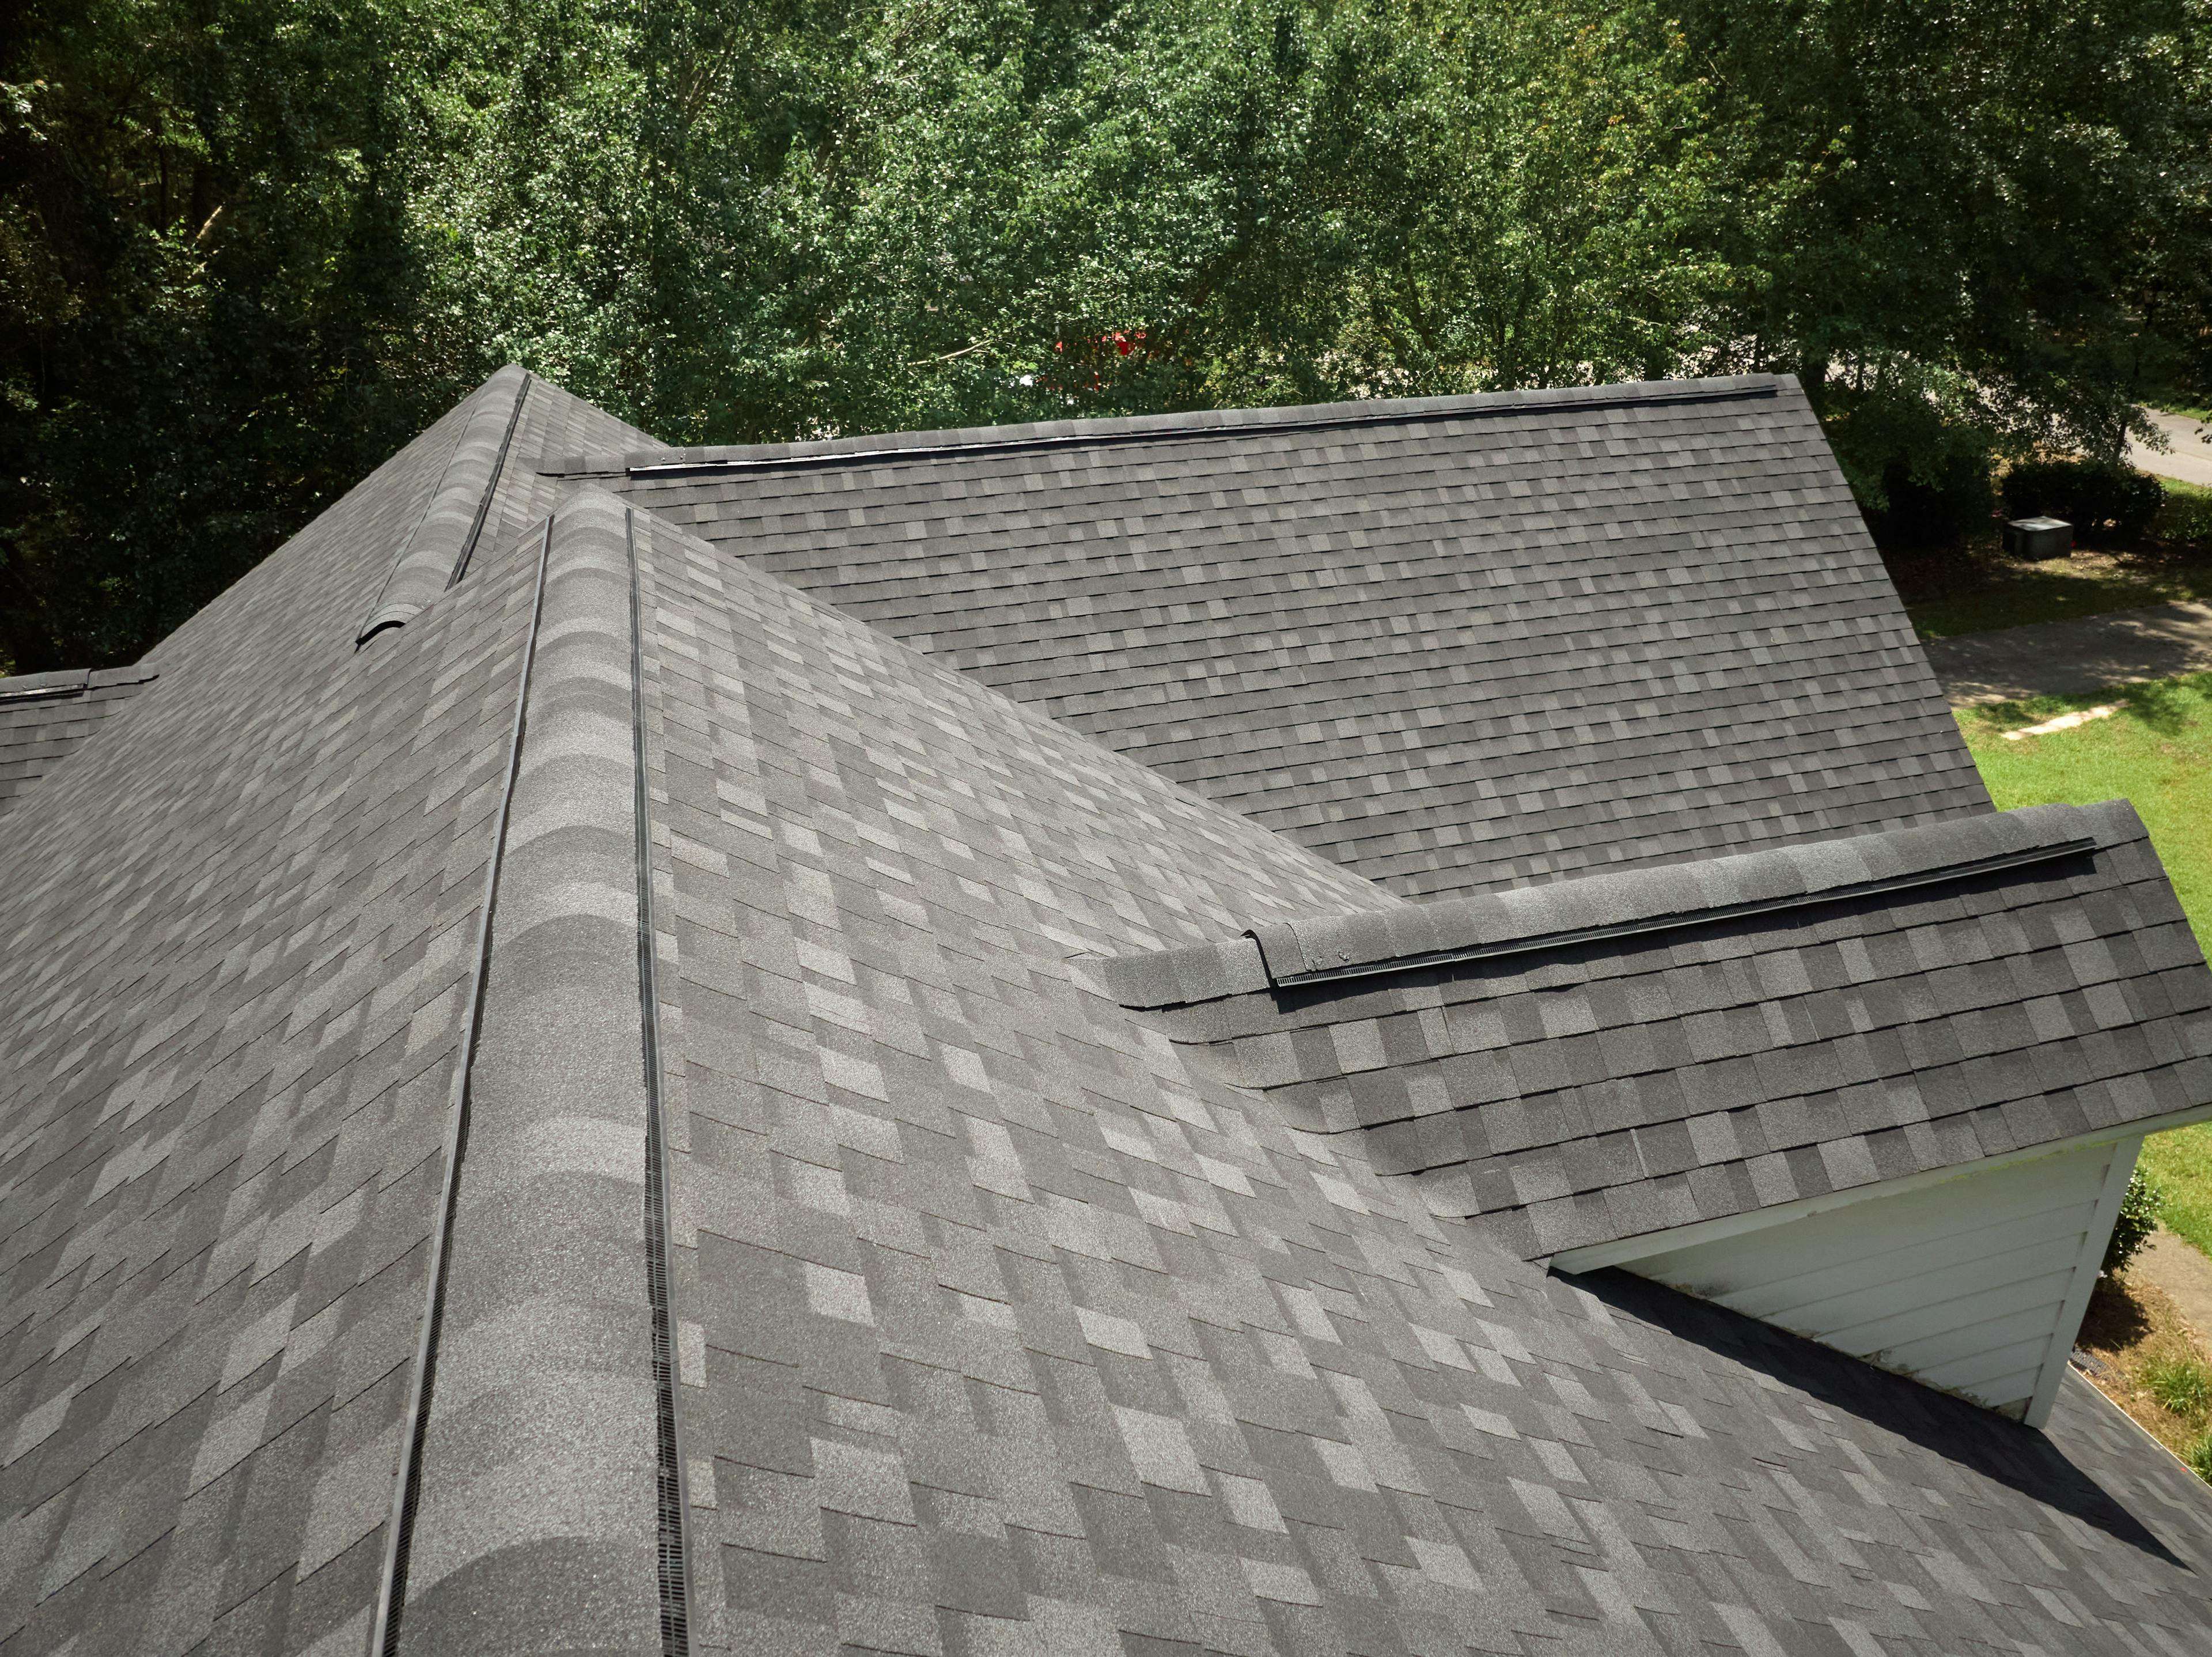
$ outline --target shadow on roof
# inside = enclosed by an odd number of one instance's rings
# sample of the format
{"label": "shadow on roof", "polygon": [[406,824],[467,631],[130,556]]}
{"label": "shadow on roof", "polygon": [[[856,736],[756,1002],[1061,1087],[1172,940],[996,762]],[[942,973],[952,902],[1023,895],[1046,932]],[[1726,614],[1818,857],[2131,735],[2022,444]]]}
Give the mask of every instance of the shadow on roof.
{"label": "shadow on roof", "polygon": [[1808,1340],[1620,1270],[1608,1269],[1574,1276],[1570,1281],[1611,1309],[1834,1408],[1856,1420],[1895,1435],[1950,1463],[1982,1476],[2071,1516],[2167,1564],[2185,1570],[2192,1569],[2037,1429],[2025,1427]]}

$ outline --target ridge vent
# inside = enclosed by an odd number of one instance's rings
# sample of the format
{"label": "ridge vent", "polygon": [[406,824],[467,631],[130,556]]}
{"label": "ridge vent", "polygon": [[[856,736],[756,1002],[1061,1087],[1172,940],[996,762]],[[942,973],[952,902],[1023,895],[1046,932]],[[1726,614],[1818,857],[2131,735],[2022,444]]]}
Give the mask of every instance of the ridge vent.
{"label": "ridge vent", "polygon": [[1122,1006],[1139,1010],[1188,1005],[1266,990],[1282,990],[1525,954],[1563,951],[1947,885],[2094,852],[2099,844],[2078,807],[2050,805],[1961,819],[1923,827],[1711,858],[1692,863],[1594,875],[1442,901],[1264,924],[1234,940],[1128,956],[1092,958],[1085,964]]}
{"label": "ridge vent", "polygon": [[369,611],[356,632],[356,649],[383,631],[404,625],[435,598],[462,578],[483,532],[534,377],[511,363],[494,375],[480,390],[457,436],[438,484],[431,492],[413,531],[398,551]]}
{"label": "ridge vent", "polygon": [[684,1569],[685,1516],[676,1400],[652,922],[635,539],[629,509],[601,491],[583,490],[548,520],[464,1045],[457,1061],[445,1191],[374,1638],[375,1657],[476,1652],[493,1628],[504,1650],[567,1650],[578,1619],[596,1630],[594,1652],[680,1657],[689,1650]]}

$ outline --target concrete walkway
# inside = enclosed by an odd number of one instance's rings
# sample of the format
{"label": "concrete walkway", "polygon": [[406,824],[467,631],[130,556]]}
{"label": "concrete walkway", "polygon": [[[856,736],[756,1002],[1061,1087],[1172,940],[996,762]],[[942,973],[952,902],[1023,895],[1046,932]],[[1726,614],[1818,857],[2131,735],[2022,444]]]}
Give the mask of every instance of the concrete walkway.
{"label": "concrete walkway", "polygon": [[2126,452],[2129,463],[2142,470],[2197,484],[2212,486],[2212,428],[2191,417],[2154,411],[2154,419],[2170,441],[2170,450],[2161,454],[2131,441]]}
{"label": "concrete walkway", "polygon": [[2161,1227],[2154,1233],[2129,1270],[2171,1295],[2184,1319],[2201,1339],[2212,1340],[2212,1261],[2176,1234]]}
{"label": "concrete walkway", "polygon": [[2212,669],[2212,606],[2185,600],[2079,619],[2006,629],[1929,642],[1923,647],[1954,708],[2050,695],[2086,694],[2106,686],[2165,679]]}

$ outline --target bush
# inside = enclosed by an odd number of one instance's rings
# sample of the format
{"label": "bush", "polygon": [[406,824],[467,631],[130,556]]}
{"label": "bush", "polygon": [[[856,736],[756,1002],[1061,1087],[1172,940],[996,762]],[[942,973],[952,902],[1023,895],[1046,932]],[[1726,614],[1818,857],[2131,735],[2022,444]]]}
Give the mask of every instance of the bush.
{"label": "bush", "polygon": [[2193,1357],[2154,1357],[2145,1363],[2141,1373],[2146,1387],[2160,1406],[2178,1416],[2195,1419],[2212,1410],[2212,1370]]}
{"label": "bush", "polygon": [[2124,1269],[2158,1227],[2165,1192],[2138,1168],[2132,1174],[2104,1256],[2102,1269],[2110,1274]]}
{"label": "bush", "polygon": [[2178,489],[2168,484],[2165,504],[2153,526],[2154,533],[2170,545],[2212,553],[2212,491],[2199,491],[2185,488]]}
{"label": "bush", "polygon": [[2007,472],[2001,489],[2008,518],[2048,515],[2065,520],[2085,533],[2107,533],[2126,539],[2139,539],[2150,527],[2166,500],[2164,486],[2156,477],[2124,466],[2080,460],[2050,460],[2021,462]]}
{"label": "bush", "polygon": [[2195,1440],[2184,1453],[2183,1459],[2191,1470],[2208,1483],[2212,1483],[2212,1431],[2208,1431]]}

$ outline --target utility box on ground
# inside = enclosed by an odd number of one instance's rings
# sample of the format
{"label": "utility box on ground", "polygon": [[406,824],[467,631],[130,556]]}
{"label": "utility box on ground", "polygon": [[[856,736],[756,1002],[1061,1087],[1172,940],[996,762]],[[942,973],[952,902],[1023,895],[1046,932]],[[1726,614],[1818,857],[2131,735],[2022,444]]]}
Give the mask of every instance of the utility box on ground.
{"label": "utility box on ground", "polygon": [[2007,521],[2003,532],[2003,549],[2008,555],[2031,561],[2071,556],[2073,526],[2066,521],[2045,515]]}

